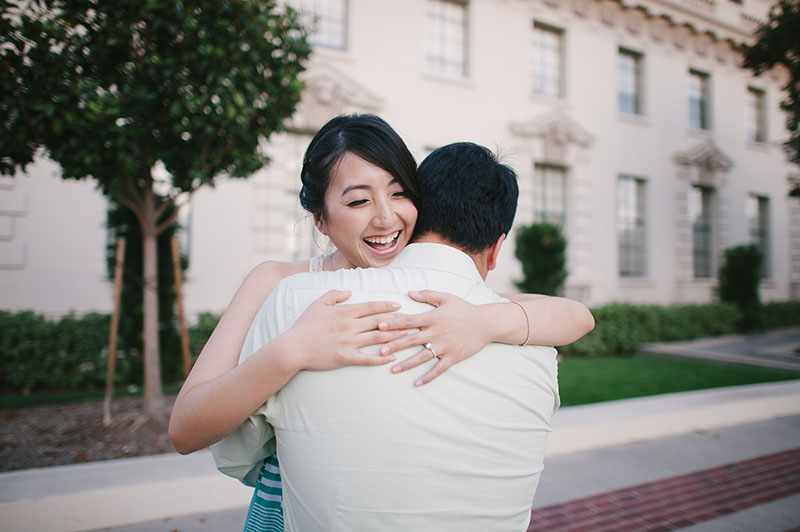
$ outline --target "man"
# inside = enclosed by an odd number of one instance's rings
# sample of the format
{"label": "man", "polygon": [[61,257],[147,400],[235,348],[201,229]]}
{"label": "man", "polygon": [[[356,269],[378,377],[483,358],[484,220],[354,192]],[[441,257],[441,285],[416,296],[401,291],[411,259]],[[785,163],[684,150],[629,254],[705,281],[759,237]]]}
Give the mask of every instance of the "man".
{"label": "man", "polygon": [[[266,455],[262,450],[274,426],[283,485],[283,504],[286,529],[305,532],[338,530],[391,531],[521,531],[527,529],[532,501],[541,470],[551,415],[558,406],[555,349],[546,347],[491,344],[476,355],[456,365],[428,386],[414,387],[416,379],[431,368],[432,361],[405,373],[393,374],[385,367],[354,366],[326,372],[300,372],[214,453],[221,470],[242,478],[257,471]],[[430,289],[449,292],[477,305],[505,301],[483,285],[487,274],[495,266],[500,247],[513,222],[518,193],[515,172],[497,161],[489,150],[471,143],[457,143],[435,150],[418,168],[422,201],[416,227],[417,238],[387,268],[347,270],[297,275],[280,282],[257,316],[244,347],[243,358],[289,328],[311,302],[331,288],[353,290],[348,303],[390,299],[401,303],[404,314],[423,312],[431,308],[406,296],[410,290]]]}

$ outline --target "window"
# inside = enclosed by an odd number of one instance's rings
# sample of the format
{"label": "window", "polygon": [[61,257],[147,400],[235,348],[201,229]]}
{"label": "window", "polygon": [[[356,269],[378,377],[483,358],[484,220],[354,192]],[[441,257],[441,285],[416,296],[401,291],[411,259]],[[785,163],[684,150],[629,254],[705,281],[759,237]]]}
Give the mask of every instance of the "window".
{"label": "window", "polygon": [[746,114],[746,137],[749,142],[766,142],[765,102],[764,92],[754,88],[749,88],[747,93]]}
{"label": "window", "polygon": [[464,77],[468,75],[467,66],[468,31],[467,26],[467,3],[451,0],[428,0],[427,52],[426,57],[426,63],[428,71],[440,75],[456,77]]}
{"label": "window", "polygon": [[622,277],[643,277],[645,272],[645,180],[629,176],[620,176],[617,185],[617,228],[619,243],[619,272]]}
{"label": "window", "polygon": [[533,193],[534,197],[534,219],[538,222],[545,222],[555,224],[563,228],[566,220],[566,170],[562,167],[537,164],[535,168]]}
{"label": "window", "polygon": [[313,45],[344,51],[347,47],[347,0],[289,0],[290,4],[303,14],[303,19],[306,25],[310,29],[309,40]]}
{"label": "window", "polygon": [[563,31],[535,23],[533,35],[533,88],[535,93],[553,97],[562,97],[564,93],[563,70]]}
{"label": "window", "polygon": [[697,71],[691,70],[689,76],[689,114],[690,128],[697,130],[706,130],[710,129],[709,118],[709,84],[708,75]]}
{"label": "window", "polygon": [[763,257],[761,277],[766,279],[769,275],[769,199],[765,197],[752,194],[747,199],[745,209],[745,214],[748,222],[750,242],[759,248]]}
{"label": "window", "polygon": [[708,278],[713,276],[712,220],[713,198],[714,192],[712,188],[696,186],[691,189],[689,200],[689,219],[693,229],[693,266],[695,278]]}
{"label": "window", "polygon": [[618,71],[618,108],[620,112],[630,114],[642,114],[642,82],[641,78],[642,60],[641,54],[622,49],[619,50],[617,67]]}

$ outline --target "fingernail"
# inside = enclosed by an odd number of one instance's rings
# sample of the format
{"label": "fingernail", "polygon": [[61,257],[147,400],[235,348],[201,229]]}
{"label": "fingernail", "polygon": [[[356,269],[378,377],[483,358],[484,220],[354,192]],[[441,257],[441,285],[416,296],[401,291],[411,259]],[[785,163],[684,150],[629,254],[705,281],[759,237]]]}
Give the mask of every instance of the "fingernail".
{"label": "fingernail", "polygon": [[419,380],[415,382],[415,386],[420,386],[424,384],[422,380]]}
{"label": "fingernail", "polygon": [[379,322],[378,328],[382,330],[387,328],[388,327],[388,323],[386,322],[381,322],[380,324]]}
{"label": "fingernail", "polygon": [[396,310],[401,308],[401,306],[398,302],[394,302],[392,305],[393,309],[395,309]]}
{"label": "fingernail", "polygon": [[399,366],[395,366],[390,370],[394,373],[397,373],[401,371],[401,367]]}
{"label": "fingernail", "polygon": [[390,355],[387,357],[388,361],[394,361],[396,360],[396,356],[394,355]]}

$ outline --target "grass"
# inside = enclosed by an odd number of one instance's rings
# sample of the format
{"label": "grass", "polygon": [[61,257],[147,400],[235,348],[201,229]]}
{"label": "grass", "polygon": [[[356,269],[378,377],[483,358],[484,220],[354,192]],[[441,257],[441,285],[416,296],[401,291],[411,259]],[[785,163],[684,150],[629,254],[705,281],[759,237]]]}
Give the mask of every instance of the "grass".
{"label": "grass", "polygon": [[719,363],[666,357],[633,356],[629,357],[567,358],[559,362],[559,383],[562,406],[578,405],[611,400],[702,389],[796,379],[800,379],[800,372],[745,365]]}
{"label": "grass", "polygon": [[[15,394],[6,394],[0,395],[0,408],[9,409],[53,404],[76,403],[95,400],[102,400],[105,395],[105,390],[78,390],[76,391],[47,391],[35,392],[29,395]],[[138,396],[142,396],[143,390],[139,387],[133,387],[129,389],[119,389],[114,392],[114,398]],[[180,388],[180,384],[165,384],[162,389],[165,395],[177,394]]]}

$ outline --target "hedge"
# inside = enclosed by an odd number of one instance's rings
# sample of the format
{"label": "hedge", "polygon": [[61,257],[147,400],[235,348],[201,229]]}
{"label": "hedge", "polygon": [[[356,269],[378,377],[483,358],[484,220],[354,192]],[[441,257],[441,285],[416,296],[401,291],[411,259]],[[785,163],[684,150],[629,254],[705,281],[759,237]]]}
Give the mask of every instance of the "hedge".
{"label": "hedge", "polygon": [[[34,390],[68,390],[102,388],[107,377],[109,315],[92,313],[79,317],[71,314],[53,321],[29,311],[14,313],[0,310],[0,392],[28,392]],[[596,325],[595,329],[581,340],[559,349],[563,354],[581,356],[607,356],[633,353],[644,343],[681,340],[738,333],[734,325],[742,318],[738,307],[729,303],[662,307],[653,305],[611,304],[593,309]],[[766,303],[762,307],[764,322],[771,329],[800,326],[800,301]],[[141,384],[141,353],[120,351],[117,356],[116,385]],[[192,353],[198,354],[219,320],[218,315],[203,312],[189,332]]]}
{"label": "hedge", "polygon": [[[743,332],[736,327],[741,323],[742,314],[740,308],[731,303],[711,303],[713,304],[667,306],[619,304],[610,304],[592,310],[596,325],[594,330],[575,343],[558,349],[562,354],[580,356],[609,356],[634,353],[644,343],[688,340]],[[800,301],[766,303],[761,306],[767,328],[773,329],[800,325]]]}
{"label": "hedge", "polygon": [[[79,318],[69,314],[57,321],[50,321],[30,311],[15,313],[0,311],[0,386],[3,391],[12,390],[29,391],[36,388],[59,389],[78,389],[102,386],[105,381],[107,362],[107,349],[110,320],[108,315],[92,313]],[[120,379],[124,374],[124,354],[120,361]]]}
{"label": "hedge", "polygon": [[[48,320],[44,316],[28,311],[14,313],[0,310],[0,393],[19,392],[27,393],[34,390],[86,390],[104,387],[107,374],[110,316],[106,314],[90,313],[80,317],[70,314],[56,320]],[[118,346],[115,379],[115,385],[142,384],[142,355],[136,349],[124,350]],[[195,327],[189,328],[192,352],[198,353],[216,324],[218,318],[210,314],[203,314]],[[167,353],[162,349],[162,369],[180,359],[180,353]]]}

